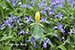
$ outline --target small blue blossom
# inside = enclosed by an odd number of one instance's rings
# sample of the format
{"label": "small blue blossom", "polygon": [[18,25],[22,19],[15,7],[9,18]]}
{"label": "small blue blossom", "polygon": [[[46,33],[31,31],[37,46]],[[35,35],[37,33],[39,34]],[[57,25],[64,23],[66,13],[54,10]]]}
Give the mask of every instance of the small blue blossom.
{"label": "small blue blossom", "polygon": [[3,22],[5,23],[4,24],[7,26],[9,23],[9,21],[7,20]]}
{"label": "small blue blossom", "polygon": [[59,7],[63,7],[64,3],[64,0],[51,0],[51,5],[55,8],[57,8],[59,5]]}
{"label": "small blue blossom", "polygon": [[75,35],[75,28],[73,28],[73,32]]}
{"label": "small blue blossom", "polygon": [[36,0],[32,0],[31,3],[34,3],[35,1]]}
{"label": "small blue blossom", "polygon": [[46,19],[49,17],[45,17],[41,18],[40,22],[44,22],[50,24],[48,20]]}
{"label": "small blue blossom", "polygon": [[60,29],[64,26],[58,22],[57,25],[58,29]]}
{"label": "small blue blossom", "polygon": [[23,25],[23,22],[22,24],[21,19],[18,19],[17,22],[19,25]]}
{"label": "small blue blossom", "polygon": [[61,31],[63,33],[66,31],[63,29],[63,25],[58,22],[57,25],[58,26],[53,27],[53,29],[57,29]]}
{"label": "small blue blossom", "polygon": [[45,0],[41,0],[39,4],[38,2],[38,7],[42,8],[42,7],[46,5],[45,2]]}
{"label": "small blue blossom", "polygon": [[31,42],[34,42],[35,40],[35,38],[33,36],[31,39]]}
{"label": "small blue blossom", "polygon": [[63,34],[65,31],[64,29],[60,29],[60,30]]}
{"label": "small blue blossom", "polygon": [[46,48],[47,48],[47,44],[48,43],[44,42],[43,47]]}
{"label": "small blue blossom", "polygon": [[4,25],[10,27],[8,28],[12,28],[12,20],[5,20],[4,23]]}
{"label": "small blue blossom", "polygon": [[45,10],[41,10],[40,13],[42,14],[46,14],[46,11]]}
{"label": "small blue blossom", "polygon": [[46,22],[47,21],[47,17],[45,18],[41,18],[40,22]]}
{"label": "small blue blossom", "polygon": [[13,18],[12,17],[8,17],[8,19],[6,19],[10,22],[8,23],[11,23],[13,22]]}
{"label": "small blue blossom", "polygon": [[57,26],[59,30],[63,33],[66,31],[62,28],[63,26],[63,25],[59,23],[57,23]]}
{"label": "small blue blossom", "polygon": [[18,35],[25,34],[25,32],[26,31],[22,30],[18,33]]}
{"label": "small blue blossom", "polygon": [[58,17],[60,20],[63,19],[63,14],[59,13],[56,15],[55,16],[56,19]]}
{"label": "small blue blossom", "polygon": [[75,0],[67,0],[67,1],[72,8],[73,8],[74,4],[75,4]]}
{"label": "small blue blossom", "polygon": [[48,6],[44,6],[44,10],[48,10],[50,8]]}
{"label": "small blue blossom", "polygon": [[46,38],[45,42],[51,44],[51,42],[49,38]]}
{"label": "small blue blossom", "polygon": [[46,48],[47,48],[47,44],[51,44],[51,43],[50,39],[46,37],[46,38],[43,42],[43,47]]}
{"label": "small blue blossom", "polygon": [[12,0],[12,5],[15,6],[16,6],[16,4],[17,0]]}
{"label": "small blue blossom", "polygon": [[51,9],[48,13],[49,15],[54,14],[56,13],[52,10]]}
{"label": "small blue blossom", "polygon": [[57,5],[56,4],[55,0],[51,0],[51,4],[53,5]]}
{"label": "small blue blossom", "polygon": [[33,6],[34,6],[35,0],[33,0],[31,1],[32,5]]}
{"label": "small blue blossom", "polygon": [[37,47],[35,42],[35,38],[33,36],[31,39],[32,45],[36,48]]}

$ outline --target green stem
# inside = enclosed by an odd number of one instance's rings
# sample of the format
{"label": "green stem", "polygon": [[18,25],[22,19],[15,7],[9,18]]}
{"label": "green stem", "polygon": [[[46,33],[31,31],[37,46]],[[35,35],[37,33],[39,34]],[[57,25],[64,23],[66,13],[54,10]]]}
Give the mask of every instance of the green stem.
{"label": "green stem", "polygon": [[1,9],[2,19],[4,16],[3,9]]}

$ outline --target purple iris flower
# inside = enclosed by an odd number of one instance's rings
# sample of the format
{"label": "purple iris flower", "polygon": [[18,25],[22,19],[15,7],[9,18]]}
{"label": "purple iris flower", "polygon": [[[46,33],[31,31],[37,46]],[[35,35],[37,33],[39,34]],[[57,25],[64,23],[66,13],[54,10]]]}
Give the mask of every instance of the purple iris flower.
{"label": "purple iris flower", "polygon": [[63,25],[59,23],[57,23],[57,26],[59,30],[63,33],[66,31],[62,28],[63,26]]}
{"label": "purple iris flower", "polygon": [[18,33],[18,35],[23,34],[25,34],[25,32],[26,31],[22,30]]}
{"label": "purple iris flower", "polygon": [[48,6],[44,6],[44,10],[48,10],[50,8]]}
{"label": "purple iris flower", "polygon": [[55,0],[51,0],[51,4],[53,5],[57,5],[56,4]]}
{"label": "purple iris flower", "polygon": [[45,10],[41,10],[40,12],[41,14],[45,14],[47,12]]}
{"label": "purple iris flower", "polygon": [[4,21],[3,21],[6,27],[7,26],[10,28],[12,28],[12,24],[13,20],[11,17],[8,17],[8,19]]}
{"label": "purple iris flower", "polygon": [[73,28],[73,32],[75,35],[75,28]]}
{"label": "purple iris flower", "polygon": [[59,4],[57,5],[62,8],[64,5],[65,0],[64,2],[64,0],[60,0]]}
{"label": "purple iris flower", "polygon": [[58,26],[53,27],[53,29],[57,29],[61,31],[63,33],[66,31],[63,29],[63,25],[58,22],[57,25]]}
{"label": "purple iris flower", "polygon": [[33,0],[31,1],[32,5],[33,6],[35,2],[35,0]]}
{"label": "purple iris flower", "polygon": [[18,20],[17,18],[17,22],[19,25],[23,25],[23,22],[22,24],[20,17]]}
{"label": "purple iris flower", "polygon": [[1,27],[5,28],[3,27],[8,26],[10,28],[12,28],[14,23],[13,21],[16,21],[14,19],[16,18],[12,16],[9,16],[7,20],[4,20],[2,25],[0,27],[3,28]]}
{"label": "purple iris flower", "polygon": [[62,7],[64,3],[64,0],[51,0],[51,5],[55,8],[59,7],[57,6]]}
{"label": "purple iris flower", "polygon": [[32,45],[36,48],[35,38],[33,36],[31,39]]}
{"label": "purple iris flower", "polygon": [[55,14],[54,10],[53,9],[49,7],[48,15]]}
{"label": "purple iris flower", "polygon": [[43,47],[46,48],[47,48],[47,44],[48,43],[44,42]]}
{"label": "purple iris flower", "polygon": [[13,17],[13,21],[15,24],[18,19],[18,17],[14,16]]}
{"label": "purple iris flower", "polygon": [[55,0],[56,3],[60,3],[60,0]]}
{"label": "purple iris flower", "polygon": [[57,25],[58,29],[60,29],[64,26],[58,22]]}
{"label": "purple iris flower", "polygon": [[73,7],[75,3],[75,0],[67,0],[67,1],[71,7]]}
{"label": "purple iris flower", "polygon": [[12,0],[12,5],[15,6],[16,6],[16,4],[17,0]]}
{"label": "purple iris flower", "polygon": [[48,13],[49,15],[54,14],[56,13],[52,10],[51,9]]}
{"label": "purple iris flower", "polygon": [[34,0],[30,1],[33,3],[36,1]]}
{"label": "purple iris flower", "polygon": [[50,24],[47,19],[49,18],[47,17],[43,17],[45,18],[41,18],[40,22],[44,22]]}
{"label": "purple iris flower", "polygon": [[34,19],[33,21],[32,16],[28,17],[26,17],[24,18],[27,24],[28,23],[29,25],[30,22],[34,22]]}
{"label": "purple iris flower", "polygon": [[51,42],[49,38],[46,38],[45,42],[51,44]]}
{"label": "purple iris flower", "polygon": [[47,21],[47,17],[45,18],[41,18],[40,22],[46,22]]}
{"label": "purple iris flower", "polygon": [[51,44],[51,40],[50,42],[49,38],[45,37],[47,38],[42,42],[44,42],[43,45],[44,48],[47,48],[47,44]]}
{"label": "purple iris flower", "polygon": [[8,17],[9,24],[10,23],[14,22],[13,21],[13,18],[12,17]]}
{"label": "purple iris flower", "polygon": [[31,39],[31,42],[34,42],[35,40],[35,38],[33,36]]}
{"label": "purple iris flower", "polygon": [[8,24],[8,26],[10,29],[14,26],[12,24]]}
{"label": "purple iris flower", "polygon": [[41,0],[39,4],[38,2],[38,7],[40,7],[40,8],[46,5],[45,2],[45,0]]}
{"label": "purple iris flower", "polygon": [[60,30],[63,34],[65,31],[64,29],[60,29]]}
{"label": "purple iris flower", "polygon": [[3,22],[5,23],[3,24],[8,25],[9,23],[9,21],[7,20]]}
{"label": "purple iris flower", "polygon": [[56,15],[55,16],[56,19],[58,17],[60,20],[63,19],[63,14],[59,13]]}
{"label": "purple iris flower", "polygon": [[55,0],[51,0],[51,3],[52,7],[57,8],[57,4]]}
{"label": "purple iris flower", "polygon": [[8,17],[8,19],[4,21],[3,21],[5,25],[11,24],[13,22],[13,18],[12,17]]}

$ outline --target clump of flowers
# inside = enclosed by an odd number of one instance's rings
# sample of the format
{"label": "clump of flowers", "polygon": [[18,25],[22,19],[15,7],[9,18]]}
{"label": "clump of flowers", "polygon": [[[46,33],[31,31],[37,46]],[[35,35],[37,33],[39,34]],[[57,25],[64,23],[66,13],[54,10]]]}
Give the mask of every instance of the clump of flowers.
{"label": "clump of flowers", "polygon": [[74,50],[75,48],[75,1],[73,0],[1,0],[0,3],[0,50]]}

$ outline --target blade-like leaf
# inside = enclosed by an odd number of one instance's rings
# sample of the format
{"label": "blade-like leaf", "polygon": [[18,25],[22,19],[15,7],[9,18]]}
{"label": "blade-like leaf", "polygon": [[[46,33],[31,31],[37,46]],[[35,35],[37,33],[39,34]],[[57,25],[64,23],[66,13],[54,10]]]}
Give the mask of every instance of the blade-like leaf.
{"label": "blade-like leaf", "polygon": [[62,45],[57,48],[60,48],[62,50],[68,50],[65,48],[66,47]]}

